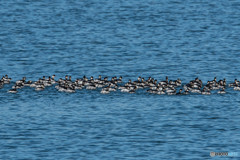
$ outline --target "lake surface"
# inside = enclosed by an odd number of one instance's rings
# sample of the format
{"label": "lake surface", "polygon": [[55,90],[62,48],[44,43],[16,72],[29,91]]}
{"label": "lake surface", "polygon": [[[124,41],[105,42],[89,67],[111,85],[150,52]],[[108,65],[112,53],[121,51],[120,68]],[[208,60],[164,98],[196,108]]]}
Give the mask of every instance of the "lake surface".
{"label": "lake surface", "polygon": [[[84,76],[123,76],[123,81],[134,80],[139,76],[147,78],[151,76],[159,80],[164,80],[166,75],[171,79],[181,78],[184,84],[198,77],[205,83],[216,76],[218,80],[226,78],[228,83],[233,82],[235,78],[239,79],[240,49],[240,1],[236,0],[226,1],[189,0],[185,1],[150,0],[146,1],[141,0],[135,1],[126,0],[101,1],[97,0],[81,1],[64,0],[52,1],[41,0],[37,1],[8,0],[0,3],[0,76],[7,74],[15,81],[21,79],[24,75],[29,80],[36,80],[41,77],[55,74],[57,79],[69,74],[74,79]],[[149,159],[211,159],[209,151],[222,152],[239,152],[240,136],[239,118],[240,92],[230,90],[225,94],[174,96],[155,95],[139,91],[134,94],[116,92],[106,95],[102,95],[99,90],[80,90],[73,94],[57,92],[54,87],[48,88],[41,92],[37,92],[30,88],[23,89],[16,94],[10,94],[6,92],[13,84],[0,88],[0,159]]]}

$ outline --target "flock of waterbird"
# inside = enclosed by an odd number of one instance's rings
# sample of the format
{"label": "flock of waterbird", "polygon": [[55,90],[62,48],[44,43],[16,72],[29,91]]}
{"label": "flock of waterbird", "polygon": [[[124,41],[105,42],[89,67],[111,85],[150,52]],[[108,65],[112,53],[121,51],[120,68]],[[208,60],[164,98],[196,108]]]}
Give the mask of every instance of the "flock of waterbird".
{"label": "flock of waterbird", "polygon": [[[116,76],[111,78],[110,80],[106,77],[102,78],[101,74],[98,78],[94,79],[92,75],[89,79],[85,76],[79,79],[73,81],[71,76],[65,76],[65,80],[61,78],[55,81],[55,75],[51,75],[53,76],[39,78],[39,80],[34,82],[29,80],[28,82],[24,76],[21,80],[17,80],[10,90],[7,91],[10,93],[17,93],[21,89],[25,87],[31,87],[38,91],[43,91],[46,87],[55,86],[55,89],[61,92],[67,92],[72,93],[82,89],[93,90],[100,89],[102,94],[108,94],[115,91],[120,90],[121,92],[134,93],[138,90],[145,89],[147,93],[155,94],[164,95],[162,94],[171,95],[176,95],[199,94],[210,95],[213,90],[217,90],[217,94],[226,94],[225,88],[230,87],[234,89],[232,90],[236,90],[240,91],[240,83],[237,79],[232,83],[227,84],[225,79],[217,81],[216,76],[212,81],[208,81],[206,85],[203,85],[202,81],[198,78],[195,78],[195,80],[191,80],[189,83],[183,84],[180,79],[174,80],[169,80],[167,76],[164,81],[158,81],[154,78],[150,77],[146,79],[142,77],[138,77],[135,81],[130,80],[124,84],[121,75],[118,79]],[[1,78],[0,83],[0,89],[6,84],[10,84],[12,79],[6,75]]]}

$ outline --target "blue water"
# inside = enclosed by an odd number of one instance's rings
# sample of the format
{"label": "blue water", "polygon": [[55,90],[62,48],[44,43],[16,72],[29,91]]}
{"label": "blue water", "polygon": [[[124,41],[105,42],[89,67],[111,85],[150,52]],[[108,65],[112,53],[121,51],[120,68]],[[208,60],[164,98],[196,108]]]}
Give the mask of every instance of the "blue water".
{"label": "blue water", "polygon": [[[122,76],[125,83],[129,79],[135,79],[139,76],[147,78],[151,76],[161,81],[167,76],[171,79],[181,78],[184,84],[198,76],[204,83],[216,77],[220,79],[226,78],[228,83],[239,77],[240,29],[240,2],[236,0],[227,1],[223,0],[216,1],[198,0],[174,1],[160,0],[136,1],[126,0],[100,1],[96,0],[82,1],[63,0],[53,1],[40,0],[34,1],[9,0],[0,2],[0,76],[7,74],[15,81],[25,76],[30,80],[36,80],[41,77],[56,74],[56,78],[62,78],[66,75],[71,75],[73,79],[80,78],[84,75],[89,76]],[[106,95],[102,95],[99,90],[80,90],[73,94],[57,92],[54,87],[48,88],[41,92],[36,92],[30,88],[24,88],[16,94],[10,94],[6,92],[13,84],[0,88],[0,159],[131,159],[210,159],[210,151],[220,152],[225,151],[240,153],[239,100],[240,92],[229,92],[225,95],[213,94],[209,96],[199,95],[177,96],[170,96],[154,95],[139,91],[135,94],[116,92]]]}

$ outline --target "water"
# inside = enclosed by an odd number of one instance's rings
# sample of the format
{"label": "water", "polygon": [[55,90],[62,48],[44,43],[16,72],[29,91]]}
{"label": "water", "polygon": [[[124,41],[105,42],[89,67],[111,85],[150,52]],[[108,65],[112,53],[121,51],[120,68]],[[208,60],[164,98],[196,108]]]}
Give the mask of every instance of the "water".
{"label": "water", "polygon": [[[134,1],[102,1],[94,0],[77,2],[64,0],[54,1],[19,1],[8,0],[0,3],[0,75],[8,74],[15,81],[25,76],[29,79],[36,80],[44,75],[56,74],[57,78],[72,75],[73,79],[84,76],[123,76],[123,80],[135,79],[139,76],[147,77],[151,76],[162,81],[167,75],[171,79],[181,78],[185,83],[198,76],[205,83],[215,77],[219,79],[226,78],[228,83],[239,77],[239,66],[240,2],[236,0],[228,1],[208,1],[204,0],[170,1],[144,0]],[[208,96],[199,95],[179,96],[166,96],[154,95],[139,91],[135,94],[126,94],[117,92],[106,95],[101,95],[99,90],[95,91],[80,90],[73,94],[56,92],[55,88],[48,88],[41,92],[36,92],[31,88],[21,90],[18,94],[8,94],[7,90],[12,86],[7,84],[0,92],[0,159],[168,159],[210,159],[210,151],[218,152],[223,151],[239,152],[240,136],[239,120],[240,92],[229,92],[224,95],[215,94]]]}

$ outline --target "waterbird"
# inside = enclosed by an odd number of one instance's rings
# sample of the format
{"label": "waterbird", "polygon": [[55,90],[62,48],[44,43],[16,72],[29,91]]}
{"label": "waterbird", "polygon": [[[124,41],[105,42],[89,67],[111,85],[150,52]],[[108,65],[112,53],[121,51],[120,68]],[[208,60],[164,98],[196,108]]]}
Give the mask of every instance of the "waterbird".
{"label": "waterbird", "polygon": [[221,90],[216,93],[220,94],[225,94],[226,93],[225,88],[222,88]]}
{"label": "waterbird", "polygon": [[201,93],[201,94],[206,95],[210,95],[212,93],[210,91],[206,91],[204,88],[202,92]]}
{"label": "waterbird", "polygon": [[[152,77],[150,77],[145,81],[144,77],[138,76],[137,80],[133,80],[129,79],[127,83],[119,85],[122,83],[122,76],[120,76],[118,80],[117,76],[113,76],[109,81],[107,76],[102,79],[101,75],[95,80],[92,75],[89,79],[84,75],[83,78],[77,78],[74,82],[71,76],[66,75],[65,79],[59,78],[58,82],[55,79],[55,74],[47,78],[44,76],[36,81],[35,82],[31,81],[26,81],[26,77],[24,77],[20,80],[16,81],[15,85],[13,86],[11,91],[15,92],[15,90],[22,88],[26,86],[34,87],[38,91],[43,90],[47,87],[49,87],[55,84],[55,88],[59,91],[62,91],[72,93],[76,91],[74,90],[81,89],[93,89],[102,88],[100,93],[109,93],[118,89],[122,92],[135,93],[138,89],[146,90],[147,92],[155,94],[182,95],[193,93],[207,94],[211,94],[211,90],[219,90],[217,94],[222,94],[226,93],[225,88],[228,87],[233,87],[233,90],[240,90],[240,82],[235,78],[234,82],[227,85],[225,77],[223,80],[217,81],[216,76],[212,81],[208,81],[204,87],[202,81],[198,77],[192,80],[184,85],[182,85],[182,81],[178,78],[177,80],[169,80],[167,76],[165,81],[158,81]],[[11,79],[6,75],[0,79],[0,88],[4,87],[4,85],[10,83]],[[177,88],[183,86],[183,88],[180,88],[179,92],[176,92]],[[203,89],[201,92],[201,87]],[[183,92],[183,89],[186,90]]]}
{"label": "waterbird", "polygon": [[8,92],[11,93],[17,93],[18,92],[16,87],[14,88],[9,90]]}

